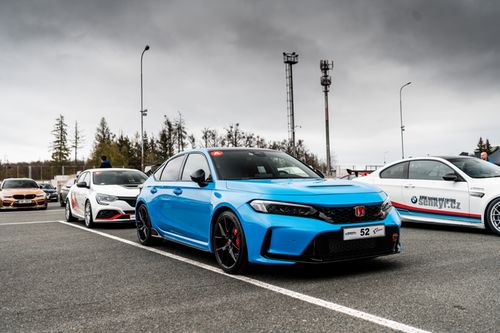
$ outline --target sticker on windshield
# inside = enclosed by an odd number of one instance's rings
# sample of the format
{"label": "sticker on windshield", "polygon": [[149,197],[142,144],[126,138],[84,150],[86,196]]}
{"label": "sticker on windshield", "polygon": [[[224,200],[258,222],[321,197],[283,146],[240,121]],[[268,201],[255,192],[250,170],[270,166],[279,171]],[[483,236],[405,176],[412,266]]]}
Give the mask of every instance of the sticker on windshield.
{"label": "sticker on windshield", "polygon": [[435,197],[421,196],[418,197],[414,196],[410,199],[413,204],[417,204],[421,206],[434,207],[440,209],[454,209],[461,210],[461,204],[462,203],[453,198]]}
{"label": "sticker on windshield", "polygon": [[212,151],[211,150],[210,155],[215,157],[223,155],[223,152],[221,151]]}

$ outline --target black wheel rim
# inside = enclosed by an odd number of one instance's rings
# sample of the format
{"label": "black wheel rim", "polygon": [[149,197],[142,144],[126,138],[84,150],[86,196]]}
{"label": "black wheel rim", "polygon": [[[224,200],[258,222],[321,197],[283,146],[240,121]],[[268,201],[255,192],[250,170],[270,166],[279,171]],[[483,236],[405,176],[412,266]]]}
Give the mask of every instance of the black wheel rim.
{"label": "black wheel rim", "polygon": [[149,237],[150,233],[150,226],[147,209],[144,206],[139,207],[138,216],[136,223],[137,229],[137,233],[138,237],[141,242],[147,241]]}
{"label": "black wheel rim", "polygon": [[232,268],[238,261],[241,252],[242,240],[240,227],[236,221],[231,217],[223,214],[216,222],[214,233],[214,245],[215,253],[218,259],[219,263],[228,269]]}

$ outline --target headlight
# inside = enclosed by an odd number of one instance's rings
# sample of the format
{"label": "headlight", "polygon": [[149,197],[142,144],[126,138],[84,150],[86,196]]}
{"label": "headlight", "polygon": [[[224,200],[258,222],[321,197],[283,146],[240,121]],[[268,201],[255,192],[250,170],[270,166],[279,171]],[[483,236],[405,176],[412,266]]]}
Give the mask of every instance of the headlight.
{"label": "headlight", "polygon": [[249,203],[252,208],[256,211],[262,213],[284,215],[288,215],[304,217],[315,217],[318,215],[318,211],[314,207],[310,206],[291,203],[272,201],[258,200],[254,200]]}
{"label": "headlight", "polygon": [[48,197],[48,195],[44,193],[42,194],[37,194],[36,196],[37,198],[44,197]]}
{"label": "headlight", "polygon": [[385,219],[385,218],[389,213],[393,206],[389,197],[387,197],[381,206],[380,212],[379,215],[381,219]]}
{"label": "headlight", "polygon": [[2,199],[12,198],[14,196],[11,195],[4,194],[0,195]]}
{"label": "headlight", "polygon": [[96,200],[99,204],[104,205],[109,205],[109,203],[117,200],[118,198],[115,196],[104,194],[96,194]]}

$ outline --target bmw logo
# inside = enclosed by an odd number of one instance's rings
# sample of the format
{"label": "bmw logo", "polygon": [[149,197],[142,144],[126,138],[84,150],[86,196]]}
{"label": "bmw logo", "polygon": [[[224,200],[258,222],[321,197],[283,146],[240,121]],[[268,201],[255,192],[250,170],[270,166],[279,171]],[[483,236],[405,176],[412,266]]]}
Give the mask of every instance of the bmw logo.
{"label": "bmw logo", "polygon": [[414,204],[418,203],[417,202],[417,198],[418,197],[414,196],[411,198],[411,202]]}

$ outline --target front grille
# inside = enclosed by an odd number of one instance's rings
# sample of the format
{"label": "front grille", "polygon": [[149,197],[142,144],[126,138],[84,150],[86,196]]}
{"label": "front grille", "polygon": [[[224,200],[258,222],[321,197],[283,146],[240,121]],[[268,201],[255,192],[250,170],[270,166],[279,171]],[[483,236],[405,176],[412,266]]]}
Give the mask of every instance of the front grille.
{"label": "front grille", "polygon": [[99,211],[96,217],[96,218],[101,219],[111,218],[119,214],[121,214],[116,210],[102,210],[100,211]]}
{"label": "front grille", "polygon": [[17,199],[32,199],[36,197],[36,195],[34,194],[29,194],[25,195],[19,194],[17,194],[12,196],[14,197],[12,198]]}
{"label": "front grille", "polygon": [[381,205],[373,205],[369,206],[365,206],[365,215],[362,217],[355,217],[355,206],[345,207],[315,207],[320,213],[320,219],[322,216],[324,220],[328,222],[338,224],[342,224],[364,222],[370,222],[374,221],[381,220]]}
{"label": "front grille", "polygon": [[137,197],[118,197],[118,200],[121,200],[127,202],[127,204],[131,206],[131,207],[135,207],[136,203]]}
{"label": "front grille", "polygon": [[[311,242],[302,255],[298,256],[279,255],[273,254],[268,252],[272,235],[270,230],[266,236],[263,247],[261,251],[262,255],[269,258],[276,259],[290,260],[298,262],[304,262],[315,263],[339,261],[360,258],[372,257],[397,253],[399,252],[399,228],[395,227],[385,226],[385,237],[351,240],[343,241],[343,231],[325,233],[318,236]],[[397,239],[393,240],[393,233],[398,234]]]}
{"label": "front grille", "polygon": [[397,251],[396,246],[398,242],[394,242],[392,238],[393,233],[399,234],[399,231],[397,227],[387,227],[386,225],[385,236],[383,237],[343,241],[343,231],[338,232],[326,233],[319,236],[313,241],[305,252],[306,255],[316,260],[325,261],[330,261],[369,256],[386,253],[394,253]]}

